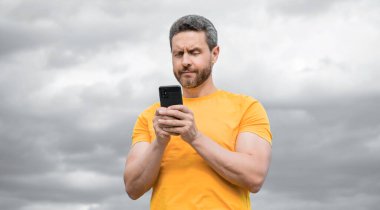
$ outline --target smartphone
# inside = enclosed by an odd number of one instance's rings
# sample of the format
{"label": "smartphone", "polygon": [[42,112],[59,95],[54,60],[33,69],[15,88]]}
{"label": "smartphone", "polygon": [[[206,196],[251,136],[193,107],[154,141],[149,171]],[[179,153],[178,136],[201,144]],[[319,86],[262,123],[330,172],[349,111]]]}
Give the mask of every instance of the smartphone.
{"label": "smartphone", "polygon": [[159,89],[159,94],[161,107],[168,107],[172,105],[179,105],[177,104],[183,105],[182,96],[181,86],[177,85],[173,85],[171,86],[160,86]]}

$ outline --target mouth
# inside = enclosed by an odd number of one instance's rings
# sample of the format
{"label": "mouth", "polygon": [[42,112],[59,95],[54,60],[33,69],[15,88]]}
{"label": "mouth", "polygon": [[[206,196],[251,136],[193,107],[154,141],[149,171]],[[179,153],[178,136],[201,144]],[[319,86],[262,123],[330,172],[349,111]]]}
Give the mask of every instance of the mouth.
{"label": "mouth", "polygon": [[184,72],[180,72],[181,77],[182,75],[187,76],[189,76],[198,73],[194,71],[182,71]]}
{"label": "mouth", "polygon": [[192,72],[185,72],[181,74],[181,77],[184,78],[194,78],[196,73]]}

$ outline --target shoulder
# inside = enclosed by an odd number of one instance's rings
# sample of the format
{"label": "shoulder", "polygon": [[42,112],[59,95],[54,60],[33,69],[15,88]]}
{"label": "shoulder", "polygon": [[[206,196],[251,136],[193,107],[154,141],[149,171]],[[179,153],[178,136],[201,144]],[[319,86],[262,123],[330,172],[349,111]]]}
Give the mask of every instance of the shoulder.
{"label": "shoulder", "polygon": [[154,115],[157,109],[158,108],[160,107],[160,103],[158,102],[157,102],[153,104],[148,107],[140,113],[139,117],[148,118],[152,118]]}
{"label": "shoulder", "polygon": [[243,94],[233,93],[228,91],[222,90],[220,90],[220,94],[221,96],[230,100],[240,105],[248,105],[248,106],[252,104],[259,103],[259,101],[255,98],[254,97]]}

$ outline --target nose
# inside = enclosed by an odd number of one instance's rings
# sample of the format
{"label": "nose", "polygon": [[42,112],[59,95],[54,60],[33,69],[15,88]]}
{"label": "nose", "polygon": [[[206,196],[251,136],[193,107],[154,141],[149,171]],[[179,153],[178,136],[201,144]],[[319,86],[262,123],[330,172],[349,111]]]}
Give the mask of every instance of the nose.
{"label": "nose", "polygon": [[182,65],[185,67],[189,67],[191,64],[191,60],[188,54],[186,53],[185,52],[182,58]]}

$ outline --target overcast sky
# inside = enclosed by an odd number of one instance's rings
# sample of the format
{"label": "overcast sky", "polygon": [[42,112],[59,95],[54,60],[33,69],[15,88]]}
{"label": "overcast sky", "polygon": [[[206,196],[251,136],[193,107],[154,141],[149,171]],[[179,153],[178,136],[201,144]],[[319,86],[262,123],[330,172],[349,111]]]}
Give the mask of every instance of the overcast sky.
{"label": "overcast sky", "polygon": [[178,18],[187,14],[200,14],[211,20],[218,30],[221,50],[219,59],[213,70],[215,82],[218,88],[255,97],[263,103],[270,118],[273,135],[273,159],[268,178],[259,194],[251,196],[253,209],[280,210],[306,209],[310,210],[377,209],[380,204],[380,110],[380,2],[376,0],[327,0],[309,1],[305,0],[197,1],[142,1],[134,0],[118,1],[0,0],[0,210],[99,210],[148,209],[150,193],[134,202],[125,195],[122,176],[125,158],[131,143],[130,137],[137,115],[152,103],[158,100],[158,85],[177,84],[172,73],[168,34],[171,24]]}

